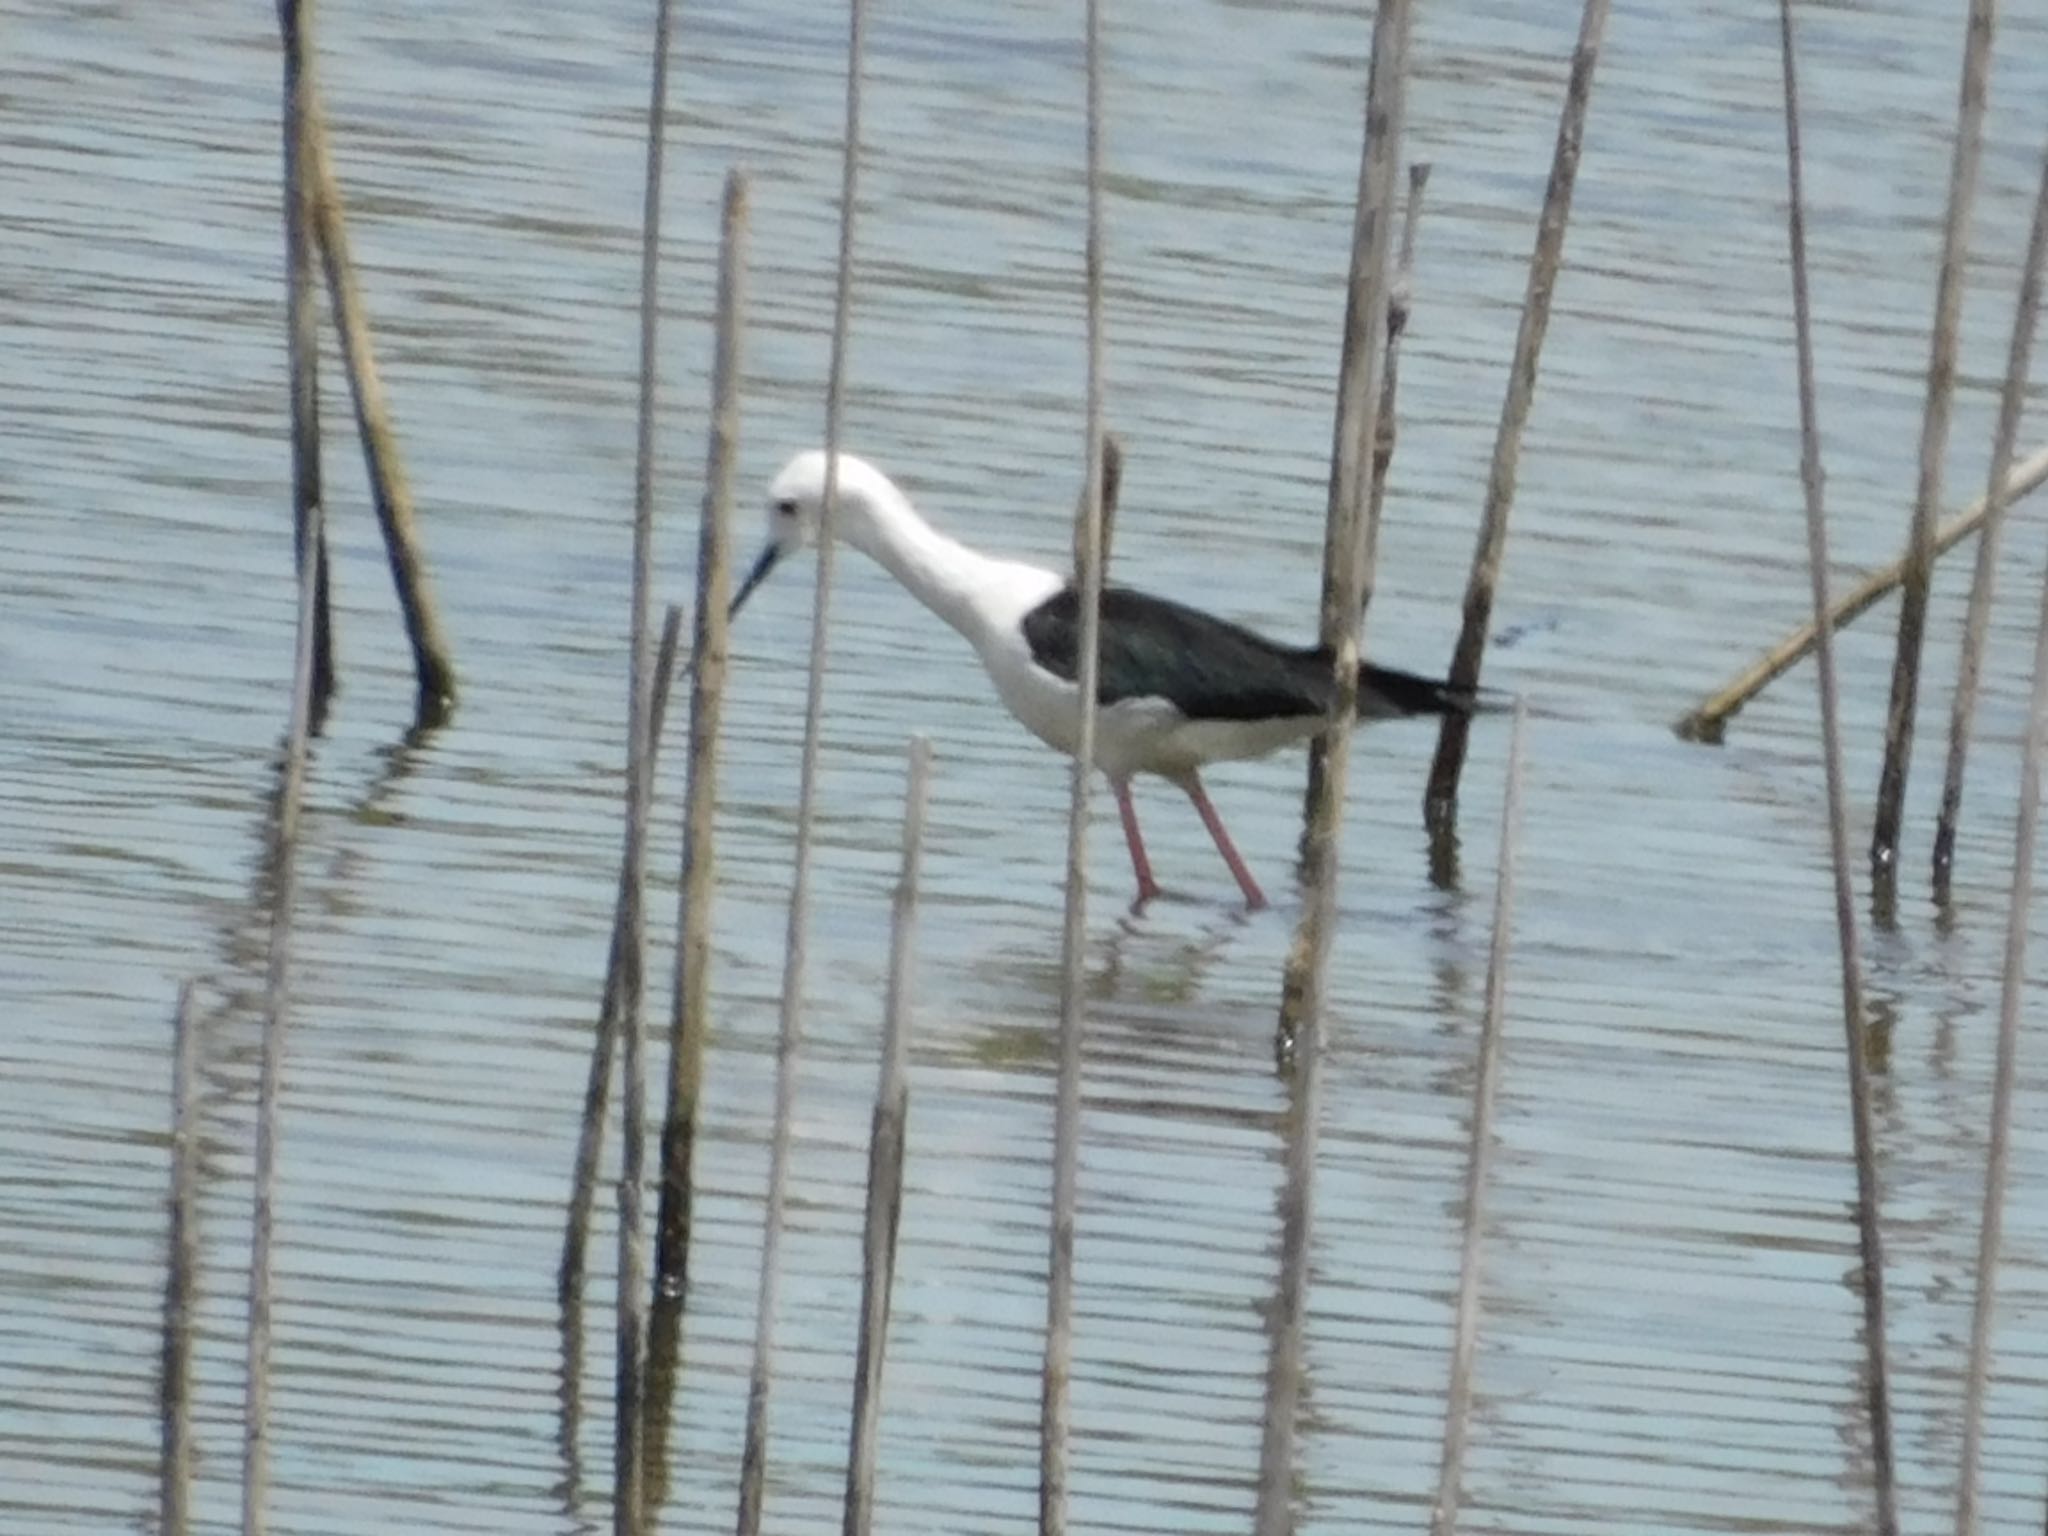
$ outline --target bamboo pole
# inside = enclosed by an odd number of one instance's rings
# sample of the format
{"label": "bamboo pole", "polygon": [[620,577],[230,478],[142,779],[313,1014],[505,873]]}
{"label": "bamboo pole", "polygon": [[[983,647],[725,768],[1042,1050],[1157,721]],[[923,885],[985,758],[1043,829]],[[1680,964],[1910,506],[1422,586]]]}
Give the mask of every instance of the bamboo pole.
{"label": "bamboo pole", "polygon": [[[1987,518],[1977,551],[1952,713],[1943,793],[1933,852],[1933,867],[1937,899],[1947,900],[1968,747],[1995,582],[1995,570],[2003,519],[1995,511]],[[2024,407],[2041,290],[2044,253],[2048,253],[2048,157],[2045,157],[2026,254],[1984,501],[1992,507],[2009,474]]]}
{"label": "bamboo pole", "polygon": [[316,95],[309,105],[308,170],[312,178],[318,238],[330,299],[332,320],[341,345],[373,499],[416,668],[416,728],[427,728],[444,722],[456,701],[457,683],[451,651],[440,620],[427,565],[420,548],[412,498],[378,370],[365,307],[350,251],[341,194],[328,151],[321,109]]}
{"label": "bamboo pole", "polygon": [[1936,301],[1914,507],[1910,525],[1883,759],[1875,810],[1870,854],[1881,909],[1888,908],[1896,880],[1895,857],[1912,746],[1918,683],[1954,387],[1969,227],[1981,148],[1981,130],[1986,101],[1996,0],[1971,0]]}
{"label": "bamboo pole", "polygon": [[1093,783],[1100,663],[1100,616],[1105,560],[1103,501],[1105,487],[1103,285],[1103,117],[1100,0],[1084,0],[1086,222],[1083,254],[1086,397],[1083,488],[1074,533],[1080,626],[1075,678],[1081,705],[1070,786],[1049,1229],[1047,1316],[1041,1378],[1039,1536],[1064,1536],[1067,1526],[1070,1467],[1070,1392],[1083,1035],[1085,1031],[1086,903],[1086,835]]}
{"label": "bamboo pole", "polygon": [[318,323],[314,267],[317,246],[309,201],[312,197],[310,138],[317,122],[311,34],[313,22],[312,0],[277,0],[284,59],[284,145],[289,401],[293,458],[295,567],[306,562],[309,548],[317,566],[311,730],[318,735],[338,684],[334,656],[329,554],[323,521],[309,527],[307,509],[322,502],[318,375]]}
{"label": "bamboo pole", "polygon": [[[1372,470],[1369,480],[1354,468],[1333,476],[1328,495],[1319,608],[1319,643],[1334,648],[1341,628],[1361,631],[1374,586],[1370,576],[1361,581],[1357,612],[1346,613],[1340,605],[1341,502],[1345,518],[1363,514],[1367,524],[1362,547],[1368,570],[1376,569],[1379,520],[1395,445],[1399,340],[1408,320],[1417,225],[1430,167],[1421,163],[1410,165],[1408,205],[1404,216],[1400,272],[1385,294],[1383,375],[1375,418]],[[1360,399],[1366,365],[1363,351],[1370,328],[1363,305],[1373,276],[1368,265],[1372,227],[1365,221],[1366,179],[1371,167],[1371,145],[1362,146],[1334,424],[1333,463],[1343,463],[1342,442],[1367,430]],[[1310,825],[1326,771],[1325,746],[1320,736],[1309,743],[1300,856],[1304,883],[1312,883]],[[1360,486],[1367,486],[1362,504],[1359,499]]]}
{"label": "bamboo pole", "polygon": [[[1723,738],[1727,721],[1769,684],[1814,650],[1820,626],[1810,618],[1787,633],[1781,640],[1675,723],[1674,730],[1684,739],[1717,742]],[[1938,528],[1934,547],[1937,558],[1980,529],[1990,517],[2048,481],[2048,447],[2043,447],[2011,470],[1997,496],[1982,497],[1959,510]],[[1862,577],[1848,592],[1832,600],[1825,622],[1830,630],[1844,627],[1901,584],[1908,562],[1904,556]]]}
{"label": "bamboo pole", "polygon": [[638,1536],[644,1525],[643,1439],[645,1378],[646,1238],[642,1217],[646,1093],[643,1027],[646,845],[653,790],[653,658],[648,625],[652,583],[652,540],[658,377],[659,263],[667,91],[673,22],[672,0],[656,0],[643,215],[640,303],[640,343],[630,618],[629,711],[626,817],[617,946],[621,953],[618,1023],[621,1038],[622,1154],[617,1189],[618,1225],[614,1471],[614,1536]]}
{"label": "bamboo pole", "polygon": [[867,1201],[863,1242],[862,1308],[858,1336],[842,1536],[869,1536],[873,1526],[874,1492],[881,1394],[902,1201],[908,1106],[907,1068],[919,880],[931,757],[929,739],[917,734],[909,744],[901,866],[895,893],[882,1051],[871,1123]]}
{"label": "bamboo pole", "polygon": [[[1292,1528],[1293,1467],[1321,1096],[1328,959],[1337,918],[1336,875],[1351,730],[1357,715],[1360,626],[1347,620],[1333,628],[1336,705],[1323,733],[1325,764],[1317,803],[1311,808],[1304,862],[1312,872],[1304,913],[1286,961],[1278,1034],[1280,1054],[1293,1059],[1295,1081],[1285,1181],[1280,1197],[1279,1273],[1273,1309],[1255,1523],[1257,1536],[1285,1536]],[[1365,122],[1359,217],[1364,272],[1354,306],[1366,325],[1352,355],[1362,360],[1351,424],[1376,423],[1387,312],[1385,293],[1391,247],[1395,173],[1400,162],[1409,21],[1407,0],[1383,0],[1375,15]],[[1339,427],[1333,446],[1329,516],[1337,526],[1338,614],[1354,615],[1369,580],[1363,509],[1353,488],[1362,485],[1370,445],[1364,432]]]}
{"label": "bamboo pole", "polygon": [[661,1138],[661,1178],[654,1290],[650,1315],[647,1435],[648,1508],[659,1509],[665,1489],[666,1446],[687,1296],[694,1193],[694,1159],[710,1018],[709,981],[713,901],[718,746],[728,657],[731,516],[738,449],[749,200],[749,178],[737,168],[726,177],[723,201],[706,486],[699,535],[688,776],[669,1040],[667,1107]]}
{"label": "bamboo pole", "polygon": [[168,1257],[161,1356],[160,1410],[162,1435],[159,1486],[159,1536],[184,1536],[188,1529],[192,1462],[191,1405],[191,1364],[198,1265],[196,1184],[199,1132],[196,1086],[197,1031],[192,1022],[193,985],[189,980],[180,987],[173,1016],[172,1119],[170,1153]]}
{"label": "bamboo pole", "polygon": [[1476,1069],[1466,1185],[1459,1291],[1456,1305],[1452,1359],[1438,1491],[1432,1517],[1432,1536],[1453,1536],[1460,1499],[1476,1347],[1485,1198],[1492,1152],[1492,1124],[1499,1072],[1499,1040],[1503,1022],[1521,822],[1523,747],[1526,707],[1518,700],[1509,751],[1484,1014]]}
{"label": "bamboo pole", "polygon": [[794,855],[778,1025],[775,1103],[754,1341],[736,1517],[737,1536],[758,1536],[764,1500],[769,1404],[774,1356],[781,1237],[787,1194],[807,957],[810,871],[814,833],[837,514],[839,459],[851,300],[858,185],[862,66],[865,28],[865,0],[848,0],[847,72],[834,314],[828,369],[825,436],[826,468],[820,519]]}
{"label": "bamboo pole", "polygon": [[[261,1536],[266,1529],[269,1463],[269,1373],[272,1339],[272,1249],[277,1171],[278,1119],[285,1035],[290,1015],[290,949],[296,885],[296,838],[308,741],[319,706],[316,701],[323,558],[299,561],[299,594],[291,709],[281,773],[275,834],[274,878],[255,1145],[243,1442],[242,1527],[245,1536]],[[312,0],[281,0],[285,63],[285,215],[292,294],[289,341],[295,499],[301,551],[324,551],[324,524],[319,496],[317,421],[308,418],[318,401],[312,371],[317,354],[317,315],[310,299],[309,256],[313,234],[306,157],[311,88]]]}
{"label": "bamboo pole", "polygon": [[[1114,516],[1120,493],[1123,465],[1122,445],[1118,434],[1106,431],[1103,438],[1100,483],[1101,564],[1106,584],[1110,555]],[[1085,565],[1085,500],[1087,493],[1085,486],[1077,502],[1073,539],[1073,567],[1077,584],[1081,580]]]}
{"label": "bamboo pole", "polygon": [[[2020,1019],[2025,983],[2033,872],[2039,815],[2043,736],[2048,727],[2048,576],[2044,578],[2034,655],[2033,685],[2023,754],[2001,990],[1997,1055],[1966,1387],[1955,1529],[1958,1536],[1973,1536],[1977,1529],[1984,1396],[1988,1385],[1990,1346],[1996,1303]],[[2013,372],[2009,372],[1999,431],[2001,447],[2009,453],[2008,417],[2016,414],[2026,375],[2025,353],[2039,292],[2043,246],[2048,240],[2048,162],[2044,162],[2042,189],[2037,202],[2013,343]],[[1978,576],[1988,584],[1989,570],[1980,553]],[[1987,546],[1997,533],[1995,522],[1986,529]],[[1972,617],[1977,618],[1976,594],[1973,590]]]}
{"label": "bamboo pole", "polygon": [[[607,1117],[610,1081],[617,1047],[620,991],[624,961],[620,909],[627,900],[623,875],[615,902],[614,920],[582,1116],[562,1258],[558,1270],[558,1297],[566,1307],[579,1303],[586,1269],[589,1232],[596,1199],[602,1136]],[[682,610],[672,604],[667,609],[657,658],[649,735],[651,774],[657,765],[678,649]]]}
{"label": "bamboo pole", "polygon": [[1842,1008],[1855,1165],[1865,1348],[1864,1388],[1872,1445],[1873,1476],[1879,1536],[1898,1536],[1884,1310],[1884,1263],[1880,1228],[1881,1192],[1872,1125],[1854,894],[1850,871],[1846,799],[1838,723],[1838,694],[1828,614],[1827,543],[1808,292],[1797,80],[1791,0],[1780,0],[1789,199],[1788,234],[1793,294],[1801,436],[1801,478],[1804,495],[1813,617],[1816,625],[1822,740],[1829,813],[1829,834],[1842,981]]}
{"label": "bamboo pole", "polygon": [[[1508,386],[1496,438],[1481,525],[1463,605],[1463,621],[1449,673],[1452,690],[1472,690],[1478,686],[1516,483],[1522,439],[1533,401],[1541,350],[1546,335],[1583,140],[1584,127],[1609,0],[1585,0],[1536,238]],[[1426,821],[1440,838],[1455,821],[1456,797],[1469,737],[1470,718],[1457,712],[1445,715],[1425,795]]]}

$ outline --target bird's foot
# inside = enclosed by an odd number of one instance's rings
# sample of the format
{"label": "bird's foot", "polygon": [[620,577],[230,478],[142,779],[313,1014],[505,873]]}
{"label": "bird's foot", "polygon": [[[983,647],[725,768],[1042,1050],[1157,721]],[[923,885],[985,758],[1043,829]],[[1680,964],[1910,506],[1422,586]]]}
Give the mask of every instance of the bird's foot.
{"label": "bird's foot", "polygon": [[1145,880],[1140,883],[1129,910],[1134,915],[1139,915],[1153,901],[1163,894],[1162,889],[1155,881]]}

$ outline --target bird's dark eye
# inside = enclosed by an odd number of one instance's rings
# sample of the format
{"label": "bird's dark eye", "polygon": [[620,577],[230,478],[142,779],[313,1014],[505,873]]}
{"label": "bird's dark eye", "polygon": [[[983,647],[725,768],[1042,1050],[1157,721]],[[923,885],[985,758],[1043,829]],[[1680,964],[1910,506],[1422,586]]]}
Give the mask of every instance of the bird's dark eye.
{"label": "bird's dark eye", "polygon": [[795,518],[798,509],[796,501],[792,498],[782,498],[775,503],[774,510],[778,516],[786,518]]}

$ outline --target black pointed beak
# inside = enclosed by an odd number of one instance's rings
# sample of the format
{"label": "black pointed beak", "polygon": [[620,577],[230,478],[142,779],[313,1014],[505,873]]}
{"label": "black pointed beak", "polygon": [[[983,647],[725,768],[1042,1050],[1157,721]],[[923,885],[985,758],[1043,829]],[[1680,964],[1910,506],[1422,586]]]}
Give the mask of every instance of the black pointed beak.
{"label": "black pointed beak", "polygon": [[747,599],[771,572],[780,560],[782,551],[778,545],[770,543],[763,551],[733,597],[729,610],[729,618],[736,615]]}

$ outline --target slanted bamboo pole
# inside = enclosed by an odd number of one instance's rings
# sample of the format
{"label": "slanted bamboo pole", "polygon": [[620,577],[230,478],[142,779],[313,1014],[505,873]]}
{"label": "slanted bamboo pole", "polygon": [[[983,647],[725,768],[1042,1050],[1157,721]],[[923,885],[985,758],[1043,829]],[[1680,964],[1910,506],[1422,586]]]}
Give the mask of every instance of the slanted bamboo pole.
{"label": "slanted bamboo pole", "polygon": [[1105,561],[1103,502],[1105,472],[1103,332],[1103,112],[1099,0],[1085,0],[1085,141],[1086,217],[1084,271],[1086,405],[1083,488],[1074,534],[1080,625],[1075,677],[1081,704],[1076,751],[1071,769],[1049,1228],[1047,1319],[1041,1378],[1039,1536],[1065,1536],[1070,1469],[1070,1391],[1083,1036],[1085,1031],[1086,903],[1086,835],[1093,781],[1100,655],[1100,612]]}
{"label": "slanted bamboo pole", "polygon": [[[1987,518],[1977,551],[1952,713],[1944,787],[1933,852],[1933,870],[1937,896],[1945,899],[1949,887],[1968,747],[1993,594],[2002,518],[1995,509]],[[2008,478],[2024,407],[2041,290],[2044,254],[2048,254],[2048,155],[2044,158],[2024,267],[1989,470],[1985,506],[1996,508],[1999,489]]]}
{"label": "slanted bamboo pole", "polygon": [[196,1184],[199,1132],[197,1093],[197,1032],[192,1020],[193,984],[188,981],[180,987],[173,1017],[172,1115],[170,1153],[168,1257],[161,1350],[160,1414],[162,1434],[159,1485],[159,1536],[184,1536],[188,1529],[192,1459],[191,1423],[191,1361],[198,1265]]}
{"label": "slanted bamboo pole", "polygon": [[[1674,729],[1684,739],[1717,742],[1724,736],[1727,721],[1773,681],[1814,650],[1820,625],[1810,618],[1794,627],[1777,643],[1675,723]],[[1940,556],[1983,527],[1988,518],[2048,482],[2048,447],[2041,448],[2013,468],[1995,497],[1987,495],[1961,508],[1938,528],[1934,555]],[[1830,630],[1843,628],[1900,585],[1909,562],[1903,557],[1867,574],[1841,596],[1832,599],[1824,621]]]}
{"label": "slanted bamboo pole", "polygon": [[718,750],[727,664],[730,587],[730,529],[739,432],[749,184],[744,171],[728,172],[723,201],[706,485],[699,534],[688,775],[669,1039],[667,1106],[661,1137],[661,1189],[649,1341],[649,1388],[646,1442],[650,1510],[660,1507],[667,1439],[687,1295],[694,1195],[694,1155],[699,1128],[705,1052],[711,1024],[709,981],[715,862],[714,849]]}
{"label": "slanted bamboo pole", "polygon": [[[1274,1301],[1255,1521],[1257,1536],[1285,1536],[1292,1528],[1293,1466],[1319,1125],[1328,960],[1336,922],[1336,869],[1352,727],[1356,719],[1361,629],[1347,618],[1324,637],[1332,641],[1336,706],[1324,730],[1324,769],[1303,855],[1311,876],[1304,914],[1287,958],[1278,1031],[1283,1059],[1291,1056],[1295,1078],[1285,1180],[1280,1196],[1279,1276]],[[1338,614],[1353,615],[1370,580],[1361,497],[1371,445],[1360,424],[1376,423],[1387,312],[1385,296],[1391,247],[1395,176],[1401,154],[1409,15],[1407,0],[1382,0],[1374,21],[1358,221],[1364,273],[1354,301],[1365,330],[1356,343],[1360,369],[1351,416],[1335,434],[1328,515],[1337,527]]]}
{"label": "slanted bamboo pole", "polygon": [[319,492],[317,422],[308,415],[318,405],[312,370],[317,353],[317,317],[310,295],[311,205],[306,159],[311,89],[312,0],[281,0],[285,62],[285,214],[292,293],[290,339],[293,474],[300,551],[316,553],[299,561],[299,593],[292,700],[280,780],[273,860],[274,876],[256,1129],[243,1438],[242,1525],[244,1536],[261,1536],[267,1529],[270,1434],[269,1399],[273,1288],[272,1249],[276,1192],[278,1128],[285,1034],[289,1022],[292,919],[296,892],[296,843],[308,739],[316,716],[324,528]]}
{"label": "slanted bamboo pole", "polygon": [[1842,980],[1842,1009],[1855,1166],[1865,1345],[1864,1389],[1872,1446],[1873,1477],[1879,1536],[1898,1536],[1886,1343],[1880,1184],[1873,1133],[1853,884],[1850,872],[1846,798],[1839,734],[1838,694],[1828,613],[1826,529],[1808,291],[1797,77],[1791,0],[1780,0],[1789,199],[1788,234],[1792,278],[1801,434],[1801,480],[1804,493],[1812,606],[1817,635],[1822,744],[1827,788],[1829,833]]}
{"label": "slanted bamboo pole", "polygon": [[1452,1359],[1438,1490],[1432,1517],[1432,1536],[1453,1536],[1460,1499],[1476,1347],[1485,1203],[1492,1152],[1492,1125],[1499,1073],[1499,1042],[1504,1016],[1521,819],[1523,744],[1526,708],[1518,700],[1508,758],[1485,1005],[1475,1076],[1461,1251],[1460,1282],[1455,1314]]}
{"label": "slanted bamboo pole", "polygon": [[871,1536],[881,1395],[902,1199],[909,1095],[907,1077],[914,951],[922,846],[931,759],[929,740],[920,734],[910,740],[900,874],[895,892],[882,1050],[871,1123],[867,1200],[863,1242],[862,1308],[858,1336],[842,1536]]}
{"label": "slanted bamboo pole", "polygon": [[[1516,484],[1522,439],[1533,402],[1539,363],[1561,260],[1599,48],[1609,8],[1608,0],[1586,0],[1572,60],[1508,383],[1494,449],[1480,531],[1463,604],[1463,620],[1449,675],[1453,690],[1473,690],[1478,686]],[[1470,733],[1470,716],[1454,712],[1445,715],[1425,794],[1425,814],[1430,827],[1440,835],[1455,822],[1456,797]]]}
{"label": "slanted bamboo pole", "polygon": [[848,48],[834,316],[828,367],[825,438],[826,465],[820,521],[794,855],[779,1010],[775,1102],[754,1341],[736,1517],[737,1536],[759,1536],[764,1499],[769,1407],[774,1357],[781,1240],[793,1128],[808,942],[809,885],[816,805],[835,542],[845,369],[850,319],[860,151],[860,112],[866,0],[848,0]]}
{"label": "slanted bamboo pole", "polygon": [[1995,0],[1971,0],[1937,293],[1914,505],[1910,525],[1882,767],[1873,819],[1871,857],[1881,911],[1888,908],[1896,880],[1895,857],[1912,746],[1918,684],[1955,377],[1970,220],[1981,149],[1981,130],[1987,95]]}
{"label": "slanted bamboo pole", "polygon": [[[1384,375],[1379,398],[1365,530],[1367,570],[1376,574],[1378,542],[1383,506],[1398,435],[1397,399],[1401,343],[1411,317],[1415,263],[1421,208],[1432,167],[1429,162],[1413,162],[1409,167],[1396,277],[1389,297]],[[1367,585],[1361,599],[1362,607],[1369,607],[1373,592]]]}

